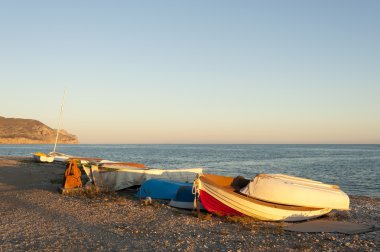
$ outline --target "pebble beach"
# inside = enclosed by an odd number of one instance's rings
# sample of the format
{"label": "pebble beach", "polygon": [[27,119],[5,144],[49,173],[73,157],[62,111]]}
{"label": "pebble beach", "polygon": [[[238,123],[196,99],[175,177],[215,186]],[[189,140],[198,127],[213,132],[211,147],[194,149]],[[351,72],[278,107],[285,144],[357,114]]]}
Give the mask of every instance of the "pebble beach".
{"label": "pebble beach", "polygon": [[[73,195],[61,195],[57,189],[65,171],[65,165],[58,163],[49,164],[35,163],[30,157],[21,157],[1,156],[0,161],[0,251],[200,251],[380,251],[380,231],[351,235],[336,233],[300,233],[283,230],[285,222],[265,222],[246,217],[234,218],[220,217],[201,212],[182,210],[170,207],[165,201],[154,201],[150,203],[134,198],[132,190],[104,193],[84,193]],[[325,220],[335,220],[380,226],[380,198],[350,195],[351,211],[334,211],[321,218]]]}

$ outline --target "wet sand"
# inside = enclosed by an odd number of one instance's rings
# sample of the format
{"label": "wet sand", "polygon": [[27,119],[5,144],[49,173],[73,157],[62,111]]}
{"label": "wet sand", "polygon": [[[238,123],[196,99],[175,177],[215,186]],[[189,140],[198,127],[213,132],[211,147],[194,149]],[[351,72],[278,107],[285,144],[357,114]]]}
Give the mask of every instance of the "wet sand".
{"label": "wet sand", "polygon": [[[0,251],[179,251],[380,251],[380,231],[354,235],[348,235],[336,233],[301,233],[285,231],[281,222],[265,222],[247,218],[223,218],[204,213],[199,216],[191,211],[181,210],[170,207],[164,202],[153,201],[150,205],[134,198],[130,191],[102,194],[86,194],[67,196],[58,193],[57,188],[65,170],[65,165],[35,163],[30,157],[16,157],[2,156],[0,160]],[[336,220],[380,226],[380,199],[361,196],[350,196],[351,204],[351,211],[334,211],[323,217],[324,220]]]}

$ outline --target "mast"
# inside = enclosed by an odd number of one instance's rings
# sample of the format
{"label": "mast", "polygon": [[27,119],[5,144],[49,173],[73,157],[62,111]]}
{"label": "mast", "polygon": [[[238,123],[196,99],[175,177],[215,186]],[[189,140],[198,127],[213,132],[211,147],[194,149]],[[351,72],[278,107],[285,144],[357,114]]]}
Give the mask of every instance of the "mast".
{"label": "mast", "polygon": [[53,154],[56,150],[57,143],[60,129],[61,128],[62,118],[63,113],[64,101],[66,94],[66,90],[65,88],[62,100],[61,107],[60,111],[59,120],[56,136],[53,152]]}

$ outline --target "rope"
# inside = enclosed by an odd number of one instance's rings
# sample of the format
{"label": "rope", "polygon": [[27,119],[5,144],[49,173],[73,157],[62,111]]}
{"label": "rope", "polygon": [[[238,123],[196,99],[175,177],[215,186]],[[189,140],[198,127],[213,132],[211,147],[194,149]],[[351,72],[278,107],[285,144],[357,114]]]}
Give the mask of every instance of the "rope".
{"label": "rope", "polygon": [[192,189],[192,194],[194,194],[194,209],[197,209],[198,217],[200,216],[200,190],[199,186],[200,180],[200,175],[198,174],[196,179],[194,181]]}

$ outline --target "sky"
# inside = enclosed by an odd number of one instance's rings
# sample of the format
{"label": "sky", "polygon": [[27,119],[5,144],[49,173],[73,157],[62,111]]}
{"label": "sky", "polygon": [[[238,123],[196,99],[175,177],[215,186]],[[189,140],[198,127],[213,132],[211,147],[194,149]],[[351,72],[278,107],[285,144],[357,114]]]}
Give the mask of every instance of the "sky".
{"label": "sky", "polygon": [[380,143],[380,1],[321,0],[317,1],[297,0],[259,1],[250,0],[222,1],[144,1],[61,1],[19,1],[0,1],[0,116],[35,119],[57,129],[63,92],[67,90],[62,121],[63,128],[79,137],[80,143],[101,144],[311,144],[325,144]]}

